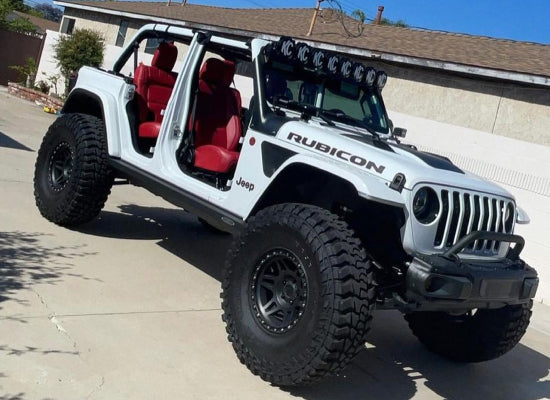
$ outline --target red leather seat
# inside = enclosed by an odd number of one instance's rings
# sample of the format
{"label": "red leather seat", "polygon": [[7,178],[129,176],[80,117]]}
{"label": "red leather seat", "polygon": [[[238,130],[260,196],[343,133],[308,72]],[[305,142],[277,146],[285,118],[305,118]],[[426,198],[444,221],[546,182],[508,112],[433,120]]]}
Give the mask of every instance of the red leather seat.
{"label": "red leather seat", "polygon": [[235,71],[235,66],[233,62],[210,58],[202,66],[199,75],[199,88],[196,107],[194,124],[195,138],[195,167],[219,173],[227,173],[237,164],[239,153],[237,149],[242,132],[241,119],[241,99],[240,94],[237,90],[230,87]]}
{"label": "red leather seat", "polygon": [[177,74],[172,72],[177,56],[177,48],[173,43],[161,42],[155,52],[152,61],[151,66],[147,66],[142,63],[136,68],[134,80],[138,105],[139,118],[140,124],[138,133],[140,137],[151,138],[157,138],[163,117],[161,113],[166,107],[176,81]]}

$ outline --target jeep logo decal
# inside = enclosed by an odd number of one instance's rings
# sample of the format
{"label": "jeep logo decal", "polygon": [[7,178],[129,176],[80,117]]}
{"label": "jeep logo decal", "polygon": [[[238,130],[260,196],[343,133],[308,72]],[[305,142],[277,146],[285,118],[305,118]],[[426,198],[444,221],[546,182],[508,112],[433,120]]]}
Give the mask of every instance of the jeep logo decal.
{"label": "jeep logo decal", "polygon": [[381,175],[385,169],[385,166],[381,165],[377,165],[373,162],[368,160],[361,156],[355,155],[349,152],[335,148],[315,140],[311,140],[307,138],[292,132],[289,132],[287,139],[295,142],[304,146],[309,147],[319,152],[328,154],[334,157],[354,165],[375,171]]}
{"label": "jeep logo decal", "polygon": [[250,182],[246,181],[241,177],[239,177],[239,179],[235,182],[236,184],[237,185],[242,187],[246,189],[250,192],[254,190],[254,184]]}

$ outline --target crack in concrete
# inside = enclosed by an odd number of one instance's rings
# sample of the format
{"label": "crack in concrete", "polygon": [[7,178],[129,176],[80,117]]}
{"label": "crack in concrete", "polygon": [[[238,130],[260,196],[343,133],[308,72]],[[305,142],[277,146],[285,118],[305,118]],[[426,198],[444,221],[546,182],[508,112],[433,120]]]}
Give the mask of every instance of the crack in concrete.
{"label": "crack in concrete", "polygon": [[0,182],[7,183],[19,183],[32,184],[32,181],[23,181],[19,180],[5,179],[0,179]]}
{"label": "crack in concrete", "polygon": [[[221,311],[221,308],[209,308],[205,309],[193,309],[171,310],[163,310],[141,311],[115,312],[93,313],[67,314],[48,314],[47,317],[50,318],[53,316],[58,317],[75,317],[98,316],[113,316],[122,315],[159,314],[180,313],[203,312]],[[43,318],[46,316],[44,315],[20,315],[15,315],[0,317],[0,321],[5,320],[16,318],[20,320]]]}
{"label": "crack in concrete", "polygon": [[42,296],[33,288],[31,289],[36,295],[40,301],[45,307],[48,311],[48,320],[53,323],[56,327],[56,329],[72,343],[72,346],[75,351],[77,356],[83,361],[81,354],[78,348],[77,342],[61,324],[57,318],[56,314],[49,306]]}
{"label": "crack in concrete", "polygon": [[91,399],[92,396],[100,392],[102,389],[105,383],[105,378],[103,375],[101,378],[101,381],[98,386],[91,391],[86,397],[86,399]]}

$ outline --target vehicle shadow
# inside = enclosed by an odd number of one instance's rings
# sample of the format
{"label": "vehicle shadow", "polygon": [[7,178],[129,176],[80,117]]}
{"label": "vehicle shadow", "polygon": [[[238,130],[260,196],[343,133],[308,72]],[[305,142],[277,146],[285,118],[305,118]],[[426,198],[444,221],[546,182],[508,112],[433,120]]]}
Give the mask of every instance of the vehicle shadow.
{"label": "vehicle shadow", "polygon": [[221,232],[216,232],[202,225],[196,217],[182,210],[178,209],[155,207],[146,207],[130,204],[119,206],[120,212],[102,211],[99,218],[87,224],[73,228],[79,232],[98,236],[122,239],[143,240],[157,240],[157,244],[171,253],[195,266],[215,279],[220,281],[226,254],[232,241],[232,236]]}
{"label": "vehicle shadow", "polygon": [[[283,389],[292,395],[310,400],[361,400],[380,399],[407,400],[413,398],[433,398],[433,393],[445,399],[522,400],[534,400],[550,398],[550,382],[549,378],[550,360],[548,356],[521,344],[500,359],[478,364],[464,364],[452,362],[428,352],[410,332],[400,313],[392,311],[375,311],[373,328],[369,334],[366,348],[340,376],[333,377],[311,387]],[[102,212],[101,219],[82,227],[79,231],[107,237],[158,240],[158,245],[216,279],[220,280],[225,257],[232,240],[230,235],[215,233],[201,225],[195,217],[180,210],[132,205],[119,206],[121,213]]]}
{"label": "vehicle shadow", "polygon": [[452,362],[429,352],[410,332],[406,323],[399,312],[391,311],[376,311],[374,315],[373,328],[369,334],[367,348],[361,352],[342,376],[335,377],[311,387],[291,390],[290,394],[312,400],[351,400],[390,399],[395,400],[417,398],[433,398],[433,392],[443,399],[470,400],[534,400],[550,398],[550,381],[548,377],[550,366],[550,357],[519,343],[512,351],[496,360],[477,364],[468,364]]}

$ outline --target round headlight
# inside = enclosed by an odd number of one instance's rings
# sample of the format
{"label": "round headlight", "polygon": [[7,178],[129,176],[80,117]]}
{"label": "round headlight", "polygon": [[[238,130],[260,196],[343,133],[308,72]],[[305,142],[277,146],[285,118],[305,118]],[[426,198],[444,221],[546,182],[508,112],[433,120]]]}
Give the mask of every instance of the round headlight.
{"label": "round headlight", "polygon": [[435,191],[428,187],[423,187],[417,191],[413,199],[413,213],[416,218],[420,223],[425,224],[429,224],[434,221],[437,217],[439,213],[440,209],[440,205],[438,197]]}

